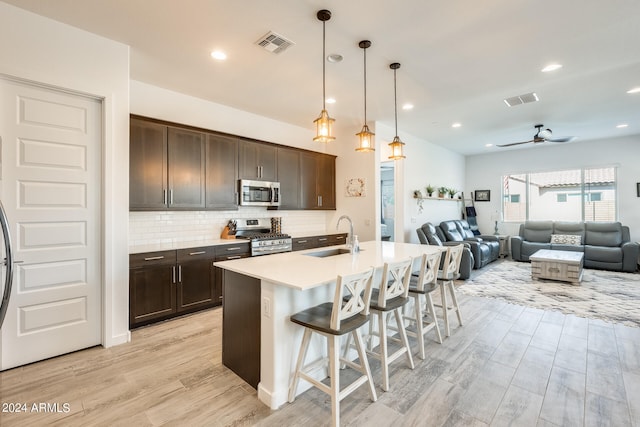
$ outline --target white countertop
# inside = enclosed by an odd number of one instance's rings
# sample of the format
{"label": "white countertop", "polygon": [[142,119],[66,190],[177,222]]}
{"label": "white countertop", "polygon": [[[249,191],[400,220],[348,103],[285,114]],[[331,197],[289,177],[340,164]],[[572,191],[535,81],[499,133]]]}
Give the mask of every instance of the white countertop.
{"label": "white countertop", "polygon": [[142,253],[175,250],[200,247],[214,246],[219,245],[234,244],[242,242],[248,242],[248,240],[240,239],[226,239],[213,238],[209,239],[195,240],[190,241],[170,242],[154,244],[138,245],[129,247],[129,254],[137,254]]}
{"label": "white countertop", "polygon": [[361,251],[354,254],[348,253],[321,258],[308,255],[309,253],[320,252],[335,248],[344,248],[344,245],[316,248],[307,250],[240,259],[236,260],[217,262],[213,265],[242,274],[300,290],[304,290],[334,282],[338,275],[344,275],[364,271],[373,267],[379,268],[383,266],[385,262],[393,262],[413,257],[418,257],[425,253],[432,253],[443,249],[437,246],[405,243],[370,241],[360,244]]}

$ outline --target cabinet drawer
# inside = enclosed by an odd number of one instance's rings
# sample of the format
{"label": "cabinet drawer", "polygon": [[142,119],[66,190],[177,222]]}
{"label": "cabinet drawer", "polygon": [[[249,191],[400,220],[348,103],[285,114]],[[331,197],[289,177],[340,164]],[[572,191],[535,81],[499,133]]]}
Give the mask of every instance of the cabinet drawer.
{"label": "cabinet drawer", "polygon": [[130,268],[138,268],[150,266],[171,265],[176,263],[176,253],[175,249],[170,251],[165,251],[151,252],[136,254],[131,254],[129,260]]}
{"label": "cabinet drawer", "polygon": [[241,243],[237,243],[225,245],[220,245],[215,247],[215,257],[217,261],[240,258],[249,256],[250,252],[249,242],[243,242]]}
{"label": "cabinet drawer", "polygon": [[292,239],[292,251],[296,251],[301,250],[314,248],[318,247],[318,237],[304,237],[302,238],[296,238]]}
{"label": "cabinet drawer", "polygon": [[213,259],[215,256],[215,251],[214,247],[197,247],[195,248],[181,249],[177,251],[177,262],[180,263],[198,260],[207,259]]}
{"label": "cabinet drawer", "polygon": [[318,236],[318,246],[322,247],[325,246],[329,246],[338,245],[346,243],[346,239],[347,233],[342,233],[340,234],[334,234],[323,236]]}

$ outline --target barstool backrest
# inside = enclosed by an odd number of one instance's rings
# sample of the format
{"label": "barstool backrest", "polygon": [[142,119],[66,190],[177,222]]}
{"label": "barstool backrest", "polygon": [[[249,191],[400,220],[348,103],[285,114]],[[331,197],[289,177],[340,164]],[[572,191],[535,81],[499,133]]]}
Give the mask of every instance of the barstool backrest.
{"label": "barstool backrest", "polygon": [[423,292],[425,290],[425,286],[429,284],[437,284],[438,272],[443,251],[439,251],[431,254],[423,254],[421,258],[421,265],[417,282],[416,287],[419,292]]}
{"label": "barstool backrest", "polygon": [[413,260],[410,256],[407,260],[400,261],[396,262],[386,263],[384,265],[383,273],[379,291],[378,302],[379,307],[386,307],[386,302],[394,298],[399,297],[407,298],[409,289],[409,285],[411,274],[411,268]]}
{"label": "barstool backrest", "polygon": [[459,272],[462,255],[464,248],[464,244],[452,246],[448,246],[443,265],[442,276],[443,279],[448,280],[457,279],[459,276]]}
{"label": "barstool backrest", "polygon": [[372,289],[372,281],[374,268],[370,268],[372,269],[365,272],[341,276],[337,277],[335,294],[330,324],[331,329],[339,330],[341,321],[352,317],[358,314],[368,315]]}

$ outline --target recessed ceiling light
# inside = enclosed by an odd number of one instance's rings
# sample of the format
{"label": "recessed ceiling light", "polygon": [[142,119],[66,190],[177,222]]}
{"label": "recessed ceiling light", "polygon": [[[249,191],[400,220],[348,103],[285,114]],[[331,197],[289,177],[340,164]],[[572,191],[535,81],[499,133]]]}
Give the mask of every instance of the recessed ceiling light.
{"label": "recessed ceiling light", "polygon": [[407,103],[402,106],[403,111],[404,110],[412,110],[414,107],[414,105],[410,103]]}
{"label": "recessed ceiling light", "polygon": [[557,70],[563,67],[562,66],[561,64],[554,63],[546,66],[540,71],[545,72],[549,72]]}
{"label": "recessed ceiling light", "polygon": [[331,97],[326,99],[326,103],[331,104],[332,104],[336,103],[336,99]]}
{"label": "recessed ceiling light", "polygon": [[461,123],[457,122],[454,123],[450,126],[453,128],[459,128],[461,127]]}
{"label": "recessed ceiling light", "polygon": [[215,50],[211,52],[211,57],[217,60],[225,60],[227,59],[227,55],[223,51],[217,50]]}
{"label": "recessed ceiling light", "polygon": [[484,147],[491,147],[494,145],[490,143],[488,143],[484,145],[486,146]]}
{"label": "recessed ceiling light", "polygon": [[339,54],[331,54],[327,56],[327,60],[328,62],[337,63],[342,61],[343,60],[343,56]]}
{"label": "recessed ceiling light", "polygon": [[636,87],[634,88],[633,88],[627,91],[628,94],[633,94],[640,93],[640,87]]}
{"label": "recessed ceiling light", "polygon": [[628,124],[624,123],[620,124],[619,124],[615,127],[618,128],[624,128],[628,127]]}

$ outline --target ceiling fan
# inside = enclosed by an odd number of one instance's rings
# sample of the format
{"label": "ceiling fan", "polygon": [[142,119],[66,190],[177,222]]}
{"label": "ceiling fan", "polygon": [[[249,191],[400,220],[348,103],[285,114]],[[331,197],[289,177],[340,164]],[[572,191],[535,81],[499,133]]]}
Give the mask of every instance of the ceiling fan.
{"label": "ceiling fan", "polygon": [[576,138],[575,136],[559,137],[553,138],[551,129],[542,129],[544,125],[542,124],[538,124],[534,126],[537,130],[537,131],[532,140],[512,143],[500,145],[496,145],[499,147],[507,147],[524,144],[531,143],[556,142],[557,143],[570,142]]}

